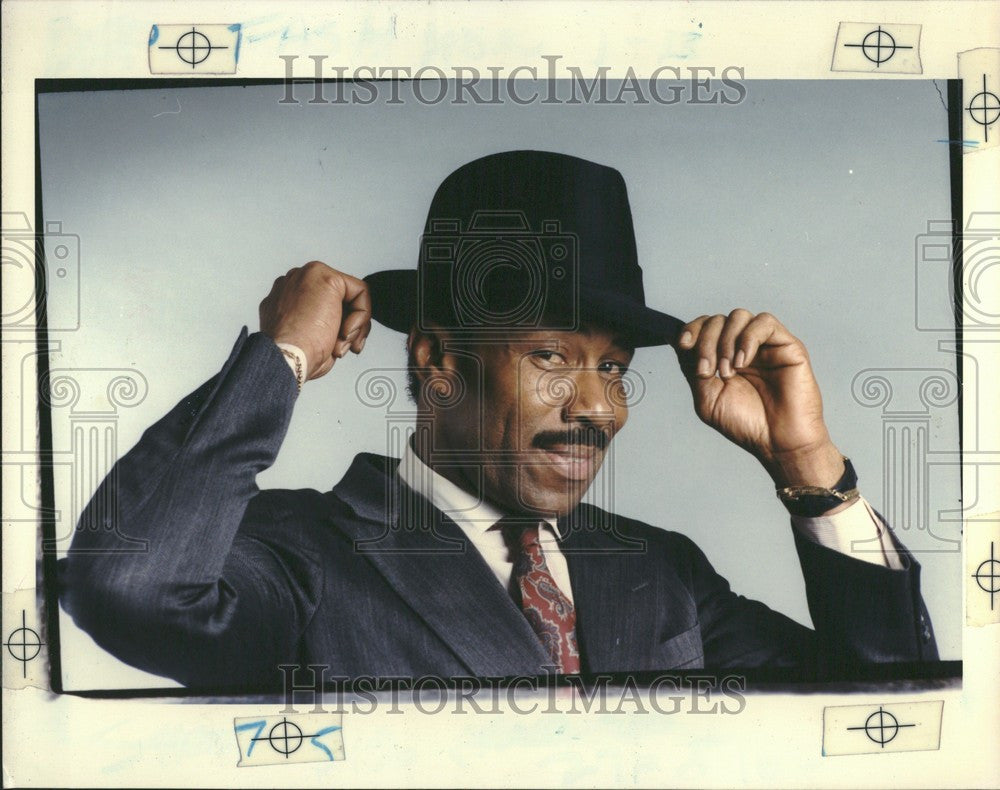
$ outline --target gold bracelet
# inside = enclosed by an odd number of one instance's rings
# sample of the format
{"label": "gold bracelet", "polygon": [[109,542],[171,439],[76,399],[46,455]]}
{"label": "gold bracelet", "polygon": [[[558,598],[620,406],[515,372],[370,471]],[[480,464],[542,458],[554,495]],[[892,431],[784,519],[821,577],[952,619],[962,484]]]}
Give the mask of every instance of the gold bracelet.
{"label": "gold bracelet", "polygon": [[294,361],[294,371],[298,392],[301,392],[302,387],[304,380],[301,358],[296,354],[285,348],[278,347],[283,355]]}

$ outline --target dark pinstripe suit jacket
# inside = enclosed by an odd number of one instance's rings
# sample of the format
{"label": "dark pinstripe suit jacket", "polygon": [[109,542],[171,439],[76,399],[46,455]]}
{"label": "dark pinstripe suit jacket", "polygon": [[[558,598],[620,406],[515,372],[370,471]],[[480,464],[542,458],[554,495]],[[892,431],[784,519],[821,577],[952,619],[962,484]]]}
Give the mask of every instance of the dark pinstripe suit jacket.
{"label": "dark pinstripe suit jacket", "polygon": [[[242,334],[222,371],[151,427],[108,476],[81,518],[69,558],[60,564],[62,605],[99,644],[128,663],[196,687],[279,686],[281,663],[325,664],[332,676],[543,675],[546,655],[520,611],[459,527],[399,483],[395,460],[362,453],[333,491],[257,490],[254,476],[273,462],[287,428],[295,398],[295,383],[282,357],[268,337]],[[937,656],[928,616],[919,593],[919,565],[904,553],[905,570],[894,571],[851,558],[796,537],[815,630],[808,629],[754,601],[735,595],[689,538],[582,505],[560,522],[578,616],[578,636],[585,670],[595,672],[773,666],[799,666],[837,671],[854,663],[935,660]],[[121,553],[121,534],[149,542],[146,553]],[[116,522],[108,502],[117,502]]]}

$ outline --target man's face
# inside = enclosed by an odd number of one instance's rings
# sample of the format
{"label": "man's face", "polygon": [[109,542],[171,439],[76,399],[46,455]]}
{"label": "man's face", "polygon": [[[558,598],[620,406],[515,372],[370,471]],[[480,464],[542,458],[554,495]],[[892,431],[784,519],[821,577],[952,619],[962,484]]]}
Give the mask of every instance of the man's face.
{"label": "man's face", "polygon": [[[611,440],[624,425],[628,415],[622,378],[633,356],[629,346],[604,329],[588,328],[578,332],[541,331],[517,336],[503,343],[447,346],[444,352],[462,379],[466,393],[454,406],[435,409],[436,445],[432,463],[439,472],[462,483],[508,511],[549,516],[565,514],[578,503],[599,470]],[[460,452],[464,456],[458,464],[450,465],[440,450]]]}

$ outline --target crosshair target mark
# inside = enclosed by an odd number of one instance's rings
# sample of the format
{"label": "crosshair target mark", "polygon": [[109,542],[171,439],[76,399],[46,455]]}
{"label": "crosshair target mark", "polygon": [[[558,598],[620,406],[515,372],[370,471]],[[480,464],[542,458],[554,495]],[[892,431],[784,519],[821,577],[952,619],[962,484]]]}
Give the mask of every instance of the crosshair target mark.
{"label": "crosshair target mark", "polygon": [[882,748],[896,737],[901,728],[913,727],[917,724],[900,724],[893,714],[884,710],[881,705],[878,710],[869,715],[864,726],[848,727],[847,730],[863,730],[868,738]]}
{"label": "crosshair target mark", "polygon": [[[893,57],[897,50],[908,49],[913,49],[912,46],[896,44],[894,37],[887,31],[878,26],[875,30],[868,32],[860,44],[845,44],[844,47],[860,48],[865,58],[879,67]],[[883,57],[883,50],[886,54]]]}
{"label": "crosshair target mark", "polygon": [[994,557],[994,542],[991,541],[990,548],[990,557],[979,564],[976,571],[972,576],[975,580],[977,585],[985,592],[989,593],[990,597],[990,609],[993,610],[994,606],[994,596],[1000,592],[1000,561]]}
{"label": "crosshair target mark", "polygon": [[1000,117],[1000,97],[987,89],[986,73],[982,77],[982,90],[974,95],[965,109],[969,114],[973,122],[983,127],[984,135],[984,141],[988,143],[988,136],[989,126],[996,122]]}
{"label": "crosshair target mark", "polygon": [[39,633],[26,625],[26,611],[22,609],[22,625],[10,633],[4,645],[12,657],[22,664],[22,674],[26,679],[26,671],[27,663],[38,656],[44,643],[41,638]]}
{"label": "crosshair target mark", "polygon": [[181,35],[173,46],[160,46],[159,49],[174,50],[179,58],[184,62],[191,65],[192,69],[206,60],[214,50],[228,49],[230,47],[213,45],[206,35],[192,26],[191,30]]}

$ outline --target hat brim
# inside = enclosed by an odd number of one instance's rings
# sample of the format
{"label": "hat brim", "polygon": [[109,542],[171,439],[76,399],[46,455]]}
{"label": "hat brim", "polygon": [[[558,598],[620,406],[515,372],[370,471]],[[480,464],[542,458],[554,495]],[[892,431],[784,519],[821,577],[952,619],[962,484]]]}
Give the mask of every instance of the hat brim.
{"label": "hat brim", "polygon": [[[593,289],[581,284],[579,292],[579,317],[581,323],[594,324],[616,331],[635,348],[676,343],[685,322],[614,292]],[[405,333],[418,321],[418,273],[416,269],[378,271],[363,278],[371,293],[373,316],[378,322],[391,329]]]}

